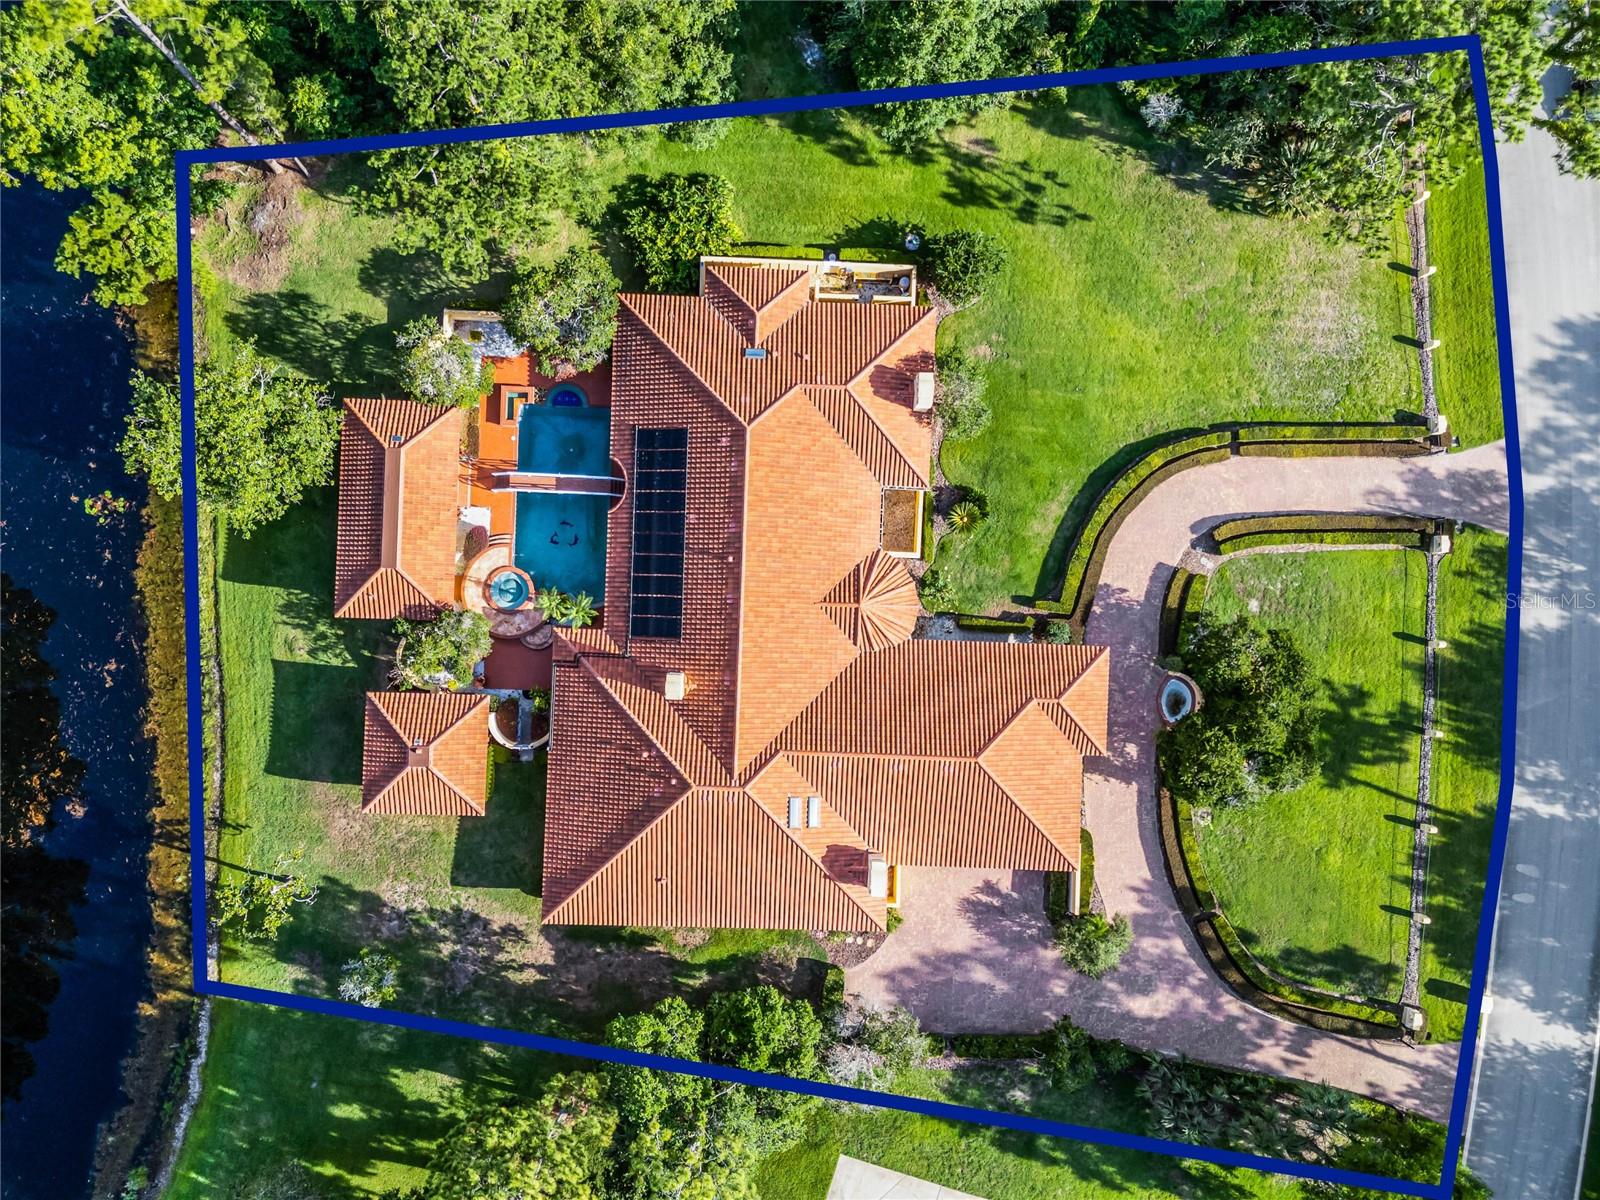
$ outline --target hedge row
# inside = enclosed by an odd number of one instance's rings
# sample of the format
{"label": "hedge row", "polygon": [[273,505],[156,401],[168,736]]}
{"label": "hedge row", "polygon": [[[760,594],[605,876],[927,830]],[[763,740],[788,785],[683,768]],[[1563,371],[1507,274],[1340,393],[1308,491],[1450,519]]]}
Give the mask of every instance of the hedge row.
{"label": "hedge row", "polygon": [[1158,809],[1166,863],[1179,903],[1193,923],[1197,938],[1213,969],[1236,992],[1253,1005],[1325,1031],[1364,1037],[1391,1038],[1401,1035],[1396,1012],[1296,988],[1269,975],[1259,966],[1218,906],[1216,898],[1200,870],[1188,804],[1161,790]]}
{"label": "hedge row", "polygon": [[1210,532],[1218,544],[1244,534],[1281,531],[1300,532],[1315,530],[1431,532],[1435,522],[1426,518],[1389,514],[1289,513],[1229,519],[1215,525]]}
{"label": "hedge row", "polygon": [[1015,633],[1032,633],[1033,623],[1031,617],[1015,618],[957,615],[955,621],[959,628],[972,631]]}
{"label": "hedge row", "polygon": [[1393,533],[1350,531],[1313,531],[1287,531],[1240,535],[1218,545],[1221,552],[1229,554],[1248,549],[1279,545],[1329,545],[1391,547],[1406,549],[1427,550],[1430,535],[1409,532]]}
{"label": "hedge row", "polygon": [[1420,424],[1386,423],[1319,423],[1315,424],[1259,424],[1242,426],[1237,430],[1240,442],[1286,441],[1383,441],[1422,440],[1428,437],[1428,426]]}
{"label": "hedge row", "polygon": [[1102,491],[1078,532],[1065,568],[1059,601],[1037,600],[1034,606],[1044,611],[1070,614],[1080,632],[1087,617],[1098,581],[1106,544],[1136,503],[1161,480],[1189,467],[1221,461],[1232,454],[1289,457],[1308,457],[1347,454],[1372,456],[1427,454],[1426,425],[1393,423],[1322,424],[1257,424],[1213,429],[1159,446],[1124,470]]}
{"label": "hedge row", "polygon": [[964,1058],[1002,1059],[1042,1058],[1053,1035],[1049,1032],[1037,1034],[966,1034],[950,1036],[949,1040],[951,1053]]}
{"label": "hedge row", "polygon": [[1161,446],[1129,466],[1100,495],[1077,535],[1066,569],[1060,600],[1049,610],[1072,613],[1080,628],[1094,587],[1085,588],[1086,581],[1097,584],[1107,542],[1141,497],[1162,479],[1190,467],[1224,460],[1230,456],[1229,446],[1233,436],[1229,429],[1193,435]]}
{"label": "hedge row", "polygon": [[1242,456],[1284,457],[1289,458],[1342,456],[1381,457],[1404,457],[1428,454],[1430,449],[1424,444],[1411,441],[1311,442],[1298,441],[1262,442],[1241,442],[1237,449]]}
{"label": "hedge row", "polygon": [[1169,582],[1163,601],[1159,641],[1159,654],[1164,657],[1177,653],[1181,623],[1190,592],[1197,580],[1203,585],[1204,577],[1181,567],[1175,570]]}
{"label": "hedge row", "polygon": [[734,247],[732,253],[739,256],[781,259],[792,259],[818,261],[824,259],[824,251],[816,247],[797,245],[777,245],[759,244]]}

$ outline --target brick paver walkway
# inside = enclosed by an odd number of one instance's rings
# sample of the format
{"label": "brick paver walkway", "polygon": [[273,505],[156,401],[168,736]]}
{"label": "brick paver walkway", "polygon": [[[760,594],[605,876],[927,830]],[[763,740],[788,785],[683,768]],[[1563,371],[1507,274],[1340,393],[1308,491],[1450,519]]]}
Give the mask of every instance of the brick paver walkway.
{"label": "brick paver walkway", "polygon": [[1096,881],[1109,910],[1130,916],[1135,943],[1121,967],[1099,983],[1069,973],[1052,951],[1040,909],[1040,876],[1027,872],[909,871],[903,924],[876,955],[846,974],[847,989],[869,1001],[910,1006],[927,1028],[944,1032],[1039,1029],[1066,1013],[1092,1033],[1220,1064],[1336,1085],[1443,1120],[1459,1054],[1455,1044],[1416,1046],[1341,1037],[1275,1019],[1243,1003],[1212,974],[1175,902],[1165,872],[1155,813],[1155,698],[1161,670],[1155,661],[1162,599],[1172,568],[1197,537],[1225,517],[1277,511],[1382,512],[1461,519],[1502,531],[1508,526],[1504,446],[1500,443],[1456,454],[1414,458],[1236,458],[1184,472],[1158,486],[1119,529],[1109,549],[1088,626],[1088,641],[1112,646],[1110,757],[1089,761],[1084,788],[1096,850]]}

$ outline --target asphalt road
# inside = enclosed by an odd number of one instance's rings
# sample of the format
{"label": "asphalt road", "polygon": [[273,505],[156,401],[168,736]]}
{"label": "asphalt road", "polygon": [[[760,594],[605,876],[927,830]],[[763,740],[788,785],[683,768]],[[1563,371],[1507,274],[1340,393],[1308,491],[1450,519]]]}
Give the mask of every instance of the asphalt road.
{"label": "asphalt road", "polygon": [[1499,901],[1489,991],[1466,1142],[1466,1160],[1501,1200],[1571,1200],[1576,1194],[1595,1069],[1600,1010],[1600,181],[1581,182],[1559,174],[1549,136],[1535,129],[1519,144],[1498,147],[1525,506],[1519,671],[1515,787],[1506,862]]}

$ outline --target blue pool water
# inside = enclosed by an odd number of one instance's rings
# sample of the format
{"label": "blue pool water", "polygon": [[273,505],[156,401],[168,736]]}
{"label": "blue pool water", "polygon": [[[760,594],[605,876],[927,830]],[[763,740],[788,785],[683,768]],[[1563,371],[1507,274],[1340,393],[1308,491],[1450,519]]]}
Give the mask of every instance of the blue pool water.
{"label": "blue pool water", "polygon": [[598,476],[609,476],[609,408],[561,406],[548,403],[523,405],[520,413],[518,440],[518,469],[528,472]]}
{"label": "blue pool water", "polygon": [[560,407],[580,407],[587,404],[587,399],[583,390],[576,385],[570,384],[559,386],[550,392],[548,398],[549,404]]}
{"label": "blue pool water", "polygon": [[554,587],[569,594],[586,592],[599,604],[604,601],[606,533],[606,522],[610,499],[608,495],[531,492],[517,494],[514,551],[514,563],[528,573],[537,588]]}
{"label": "blue pool water", "polygon": [[[611,498],[604,494],[557,492],[521,492],[517,497],[513,560],[531,577],[537,589],[554,587],[569,594],[586,592],[599,604],[604,598],[607,515]],[[518,468],[523,471],[542,474],[610,477],[609,409],[548,403],[523,406],[519,420]],[[582,402],[582,393],[566,385]]]}

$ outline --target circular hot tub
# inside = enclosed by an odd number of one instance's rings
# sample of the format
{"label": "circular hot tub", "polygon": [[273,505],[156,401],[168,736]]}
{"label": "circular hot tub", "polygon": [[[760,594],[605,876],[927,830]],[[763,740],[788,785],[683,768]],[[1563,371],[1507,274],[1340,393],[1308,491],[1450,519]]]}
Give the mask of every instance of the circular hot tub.
{"label": "circular hot tub", "polygon": [[529,601],[532,592],[531,581],[525,572],[515,567],[508,566],[501,569],[489,577],[484,586],[489,600],[498,610],[510,612],[519,609]]}
{"label": "circular hot tub", "polygon": [[547,401],[550,405],[558,407],[583,407],[587,405],[587,399],[586,394],[581,387],[572,383],[562,383],[553,388],[548,394]]}

